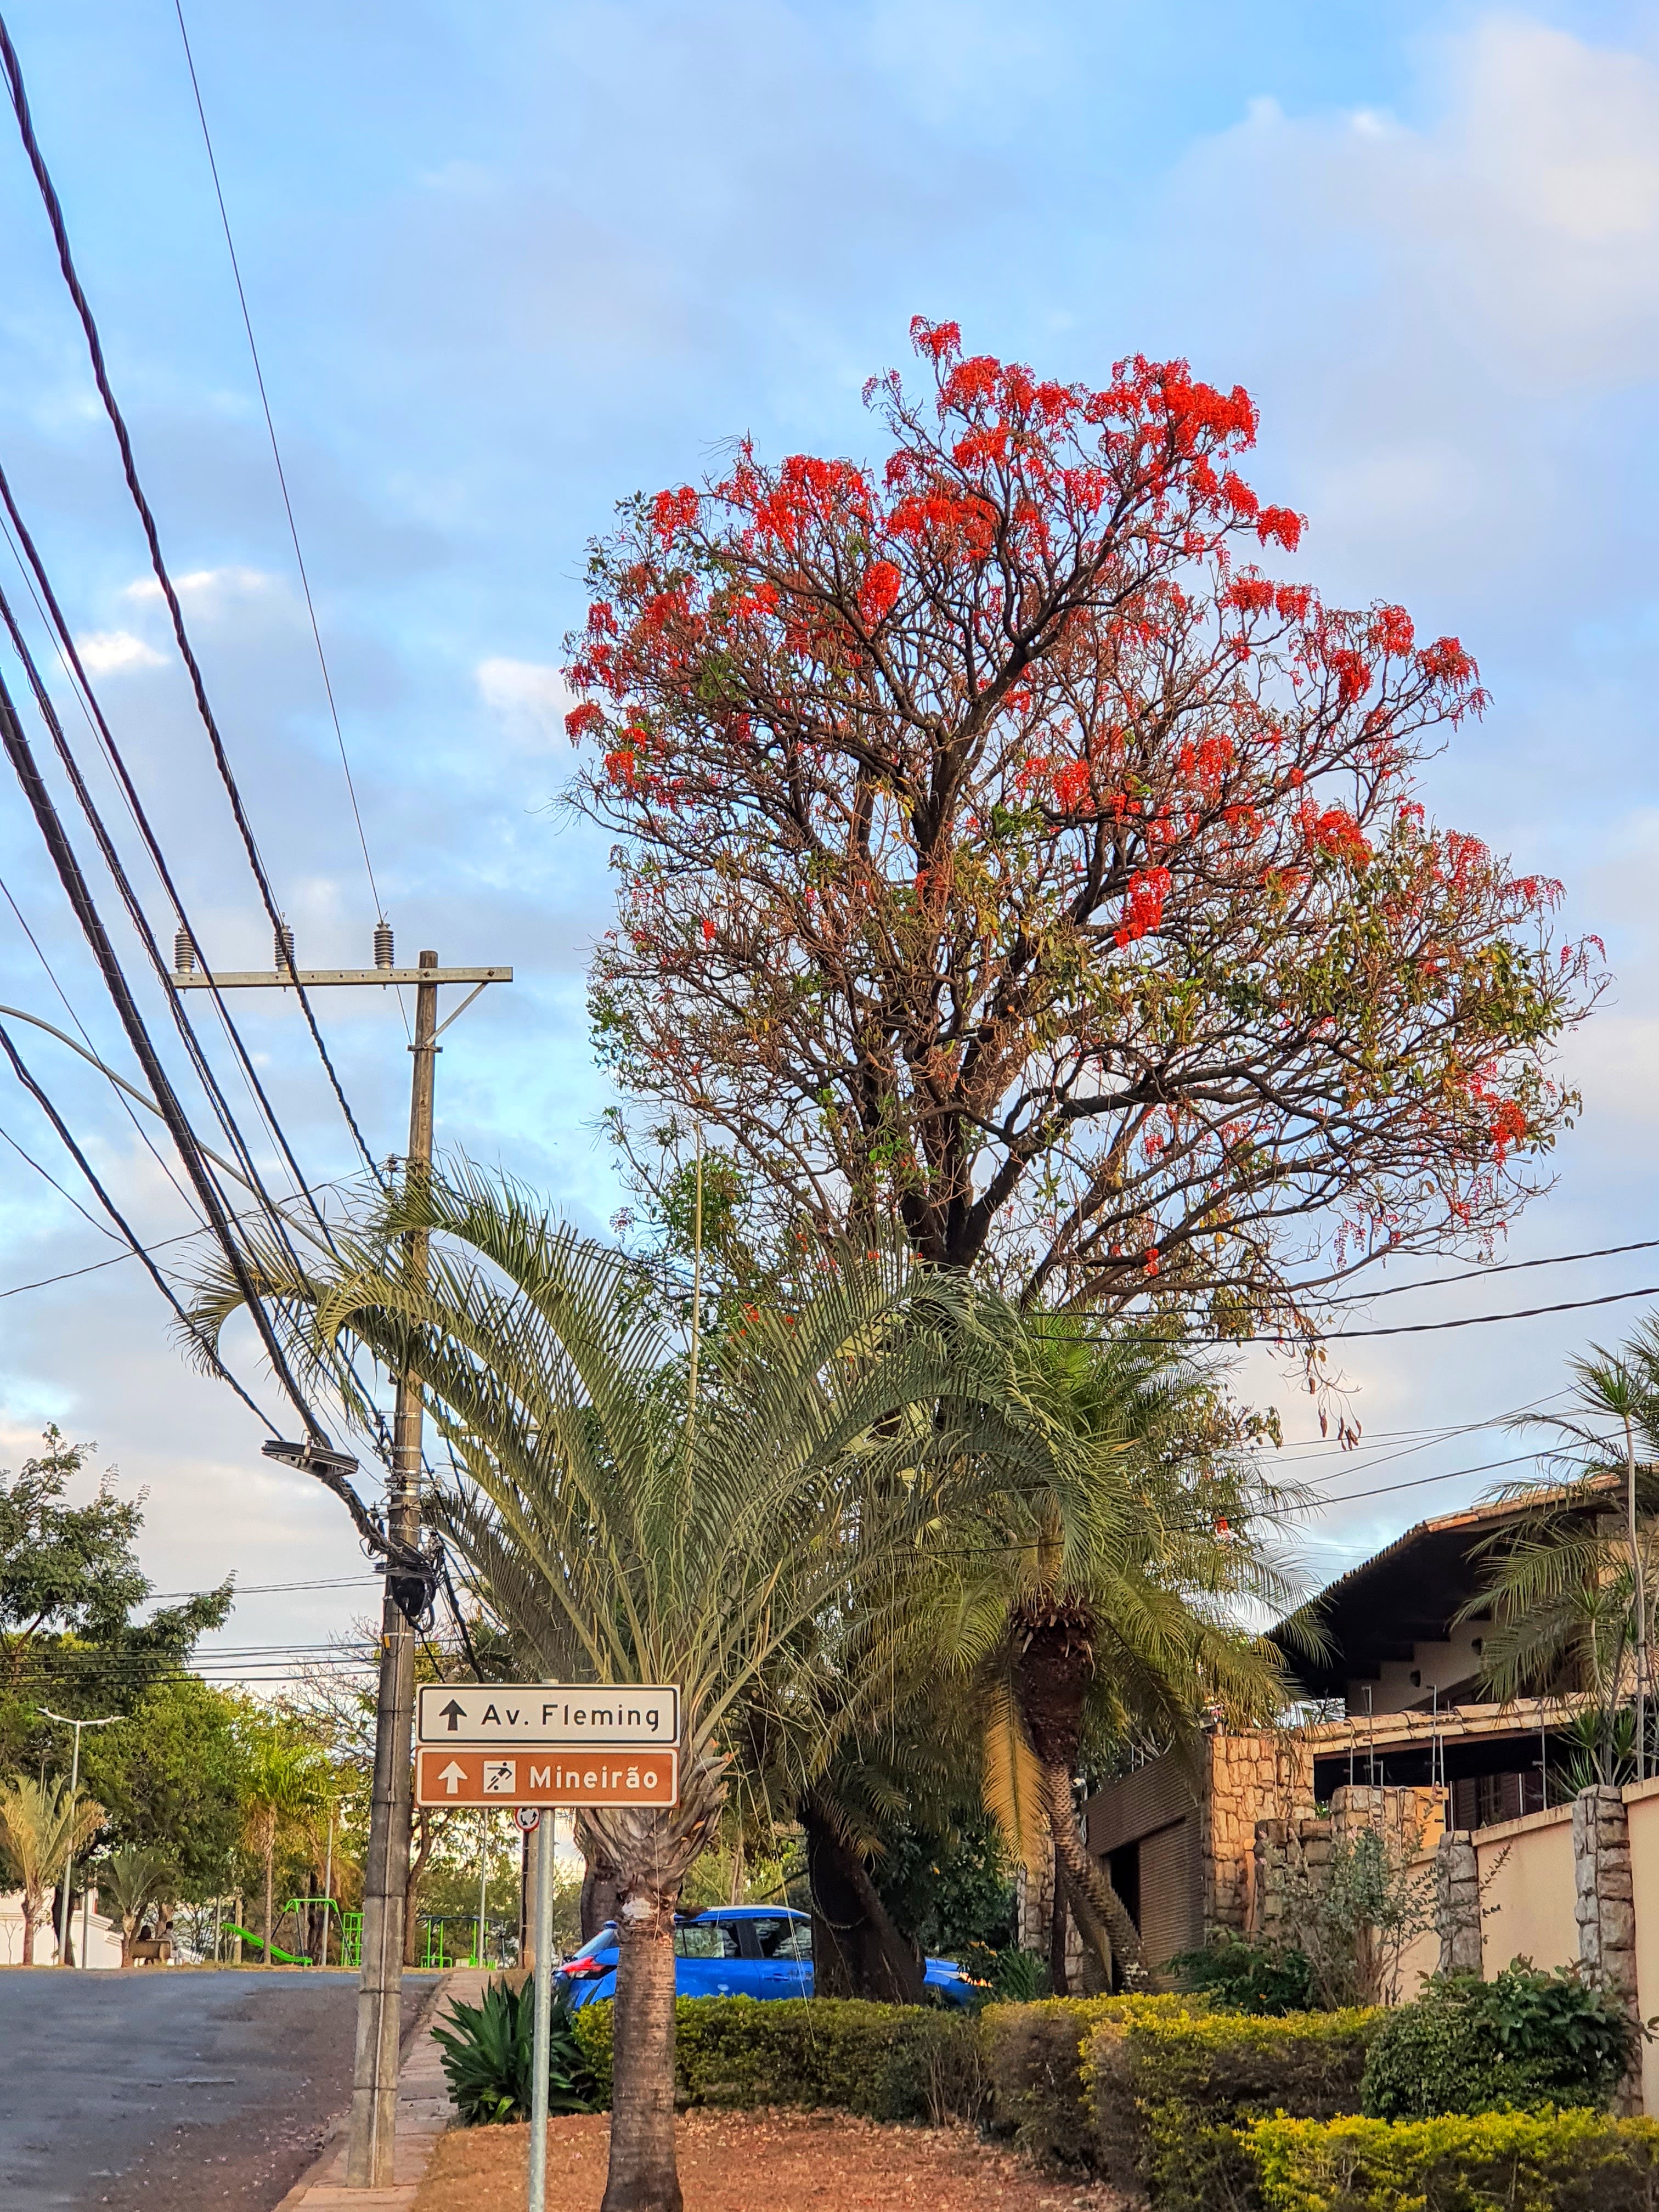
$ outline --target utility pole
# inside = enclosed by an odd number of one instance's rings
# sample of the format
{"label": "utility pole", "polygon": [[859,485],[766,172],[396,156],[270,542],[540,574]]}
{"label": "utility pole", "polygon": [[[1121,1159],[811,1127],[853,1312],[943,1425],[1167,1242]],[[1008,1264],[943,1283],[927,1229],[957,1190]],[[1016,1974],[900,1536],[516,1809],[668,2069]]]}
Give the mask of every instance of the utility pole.
{"label": "utility pole", "polygon": [[[388,1553],[381,1626],[373,1792],[362,1910],[361,1966],[346,2175],[347,2188],[385,2189],[392,2184],[404,1925],[410,1833],[415,1652],[415,1621],[427,1599],[428,1582],[410,1574],[406,1564],[419,1547],[423,1401],[418,1376],[398,1376],[386,1503]],[[415,970],[395,966],[392,929],[383,921],[374,930],[375,967],[370,970],[296,969],[292,932],[276,932],[274,971],[195,972],[196,947],[183,930],[175,939],[175,988],[319,988],[412,983],[417,988],[406,1174],[412,1186],[428,1182],[431,1169],[437,1036],[492,982],[512,981],[512,968],[441,969],[435,951],[422,951]],[[422,1231],[405,1236],[404,1267],[418,1281],[427,1278],[428,1238]],[[470,983],[473,988],[441,1024],[437,1018],[438,988],[444,983]],[[266,1448],[271,1456],[283,1457],[300,1447]]]}
{"label": "utility pole", "polygon": [[68,1966],[75,1808],[78,1790],[78,1771],[81,1736],[83,1728],[109,1725],[121,1717],[107,1717],[95,1720],[77,1719],[56,1714],[49,1709],[41,1708],[43,1717],[74,1729],[75,1734],[70,1796],[69,1825],[59,1914],[59,1966]]}

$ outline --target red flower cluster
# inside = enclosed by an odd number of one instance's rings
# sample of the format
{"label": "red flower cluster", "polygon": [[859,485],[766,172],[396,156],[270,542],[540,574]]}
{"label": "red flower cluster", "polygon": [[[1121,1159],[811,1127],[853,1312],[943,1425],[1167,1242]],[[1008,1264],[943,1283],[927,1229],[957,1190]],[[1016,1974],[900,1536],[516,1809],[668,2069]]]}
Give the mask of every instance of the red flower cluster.
{"label": "red flower cluster", "polygon": [[1130,879],[1122,919],[1114,933],[1119,949],[1143,938],[1160,926],[1172,878],[1169,869],[1161,866],[1138,872]]}

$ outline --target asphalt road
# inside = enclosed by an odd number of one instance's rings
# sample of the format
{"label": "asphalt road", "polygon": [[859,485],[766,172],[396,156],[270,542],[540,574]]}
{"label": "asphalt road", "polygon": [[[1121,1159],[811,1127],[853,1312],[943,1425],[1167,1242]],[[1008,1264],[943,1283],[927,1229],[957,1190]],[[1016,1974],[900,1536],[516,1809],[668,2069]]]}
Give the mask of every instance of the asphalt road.
{"label": "asphalt road", "polygon": [[[328,2121],[349,2102],[356,1976],[336,1972],[139,1969],[128,1971],[0,1970],[0,2204],[6,2212],[135,2212],[139,2206],[174,2212],[269,2212],[319,2153]],[[404,2026],[437,1977],[410,1974],[404,1978]]]}

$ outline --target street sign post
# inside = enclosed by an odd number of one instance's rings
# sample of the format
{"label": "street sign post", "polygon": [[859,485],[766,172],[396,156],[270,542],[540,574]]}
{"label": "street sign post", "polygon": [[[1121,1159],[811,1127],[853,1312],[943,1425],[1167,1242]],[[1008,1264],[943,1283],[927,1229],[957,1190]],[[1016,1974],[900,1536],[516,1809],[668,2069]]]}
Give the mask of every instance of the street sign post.
{"label": "street sign post", "polygon": [[678,1745],[679,1735],[678,1691],[672,1686],[544,1684],[466,1685],[423,1684],[419,1690],[416,1740],[418,1744],[521,1748],[577,1749],[608,1747],[671,1748]]}
{"label": "street sign post", "polygon": [[[461,1685],[422,1685],[417,1696],[414,1802],[434,1807],[513,1805],[520,1830],[532,1832],[547,1808],[670,1807],[678,1802],[679,1692],[672,1686],[526,1684]],[[542,1833],[535,1858],[532,2076],[529,2176],[529,2212],[544,2212],[552,1975],[552,1835]]]}
{"label": "street sign post", "polygon": [[415,1802],[422,1807],[519,1805],[574,1807],[671,1806],[678,1802],[678,1751],[502,1753],[495,1747],[459,1743],[453,1747],[420,1746],[416,1756]]}

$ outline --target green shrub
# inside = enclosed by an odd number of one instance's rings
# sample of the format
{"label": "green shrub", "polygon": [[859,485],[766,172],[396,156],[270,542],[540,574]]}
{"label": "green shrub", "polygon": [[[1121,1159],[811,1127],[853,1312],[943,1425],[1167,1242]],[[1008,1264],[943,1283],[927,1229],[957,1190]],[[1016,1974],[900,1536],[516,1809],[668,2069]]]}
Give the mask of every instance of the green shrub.
{"label": "green shrub", "polygon": [[1306,2011],[1313,2008],[1312,1968],[1306,1954],[1297,1949],[1251,1942],[1223,1930],[1204,1949],[1179,1954],[1169,1962],[1186,1989],[1205,1995],[1212,2005],[1237,2012],[1269,2016]]}
{"label": "green shrub", "polygon": [[981,2014],[993,2128],[1015,2137],[1020,2148],[1041,2163],[1075,2167],[1096,2163],[1097,2137],[1083,2068],[1084,2051],[1094,2030],[1103,2023],[1141,2015],[1183,2014],[1202,2001],[1188,1996],[1143,1995],[1085,1999],[1052,1998],[1030,2003],[991,2005]]}
{"label": "green shrub", "polygon": [[1489,1982],[1474,1975],[1432,1979],[1417,2002],[1394,2011],[1373,2044],[1363,2087],[1362,2111],[1382,2119],[1413,2119],[1547,2105],[1604,2107],[1636,2054],[1638,2031],[1615,1998],[1587,1984],[1575,1973],[1543,1973],[1518,1959]]}
{"label": "green shrub", "polygon": [[1659,2124],[1644,2120],[1616,2121],[1582,2110],[1543,2113],[1498,2112],[1398,2124],[1354,2117],[1326,2123],[1278,2118],[1256,2122],[1244,2140],[1264,2212],[1650,2212],[1659,2197]]}
{"label": "green shrub", "polygon": [[[533,2079],[533,1987],[528,1981],[519,1990],[500,1979],[488,1984],[477,2006],[453,1999],[448,2012],[433,2031],[451,2094],[463,2126],[529,2120]],[[572,2033],[568,2016],[556,2010],[553,2016],[549,2078],[550,2111],[555,2113],[586,2112],[595,2109],[596,2084],[580,2045]]]}
{"label": "green shrub", "polygon": [[[978,2120],[988,2095],[978,2020],[966,2012],[835,1999],[758,2000],[738,1998],[678,1999],[676,2007],[676,2101],[689,2106],[836,2107],[882,2121]],[[581,2007],[568,2016],[602,2101],[608,2105],[611,2081],[612,2007],[609,2002]]]}
{"label": "green shrub", "polygon": [[1083,2069],[1092,2107],[1095,2139],[1093,2164],[1113,2185],[1124,2191],[1144,2191],[1161,2212],[1189,2212],[1254,2202],[1254,2174],[1237,2130],[1258,2117],[1280,2111],[1316,2119],[1357,2111],[1369,2046],[1385,2016],[1379,2010],[1351,2010],[1258,2017],[1227,2012],[1140,2014],[1099,2022],[1090,2037]]}
{"label": "green shrub", "polygon": [[1006,2004],[1030,2003],[1048,1994],[1049,1968],[1048,1960],[1036,1950],[1012,1945],[997,1954],[992,1978],[993,2001]]}

